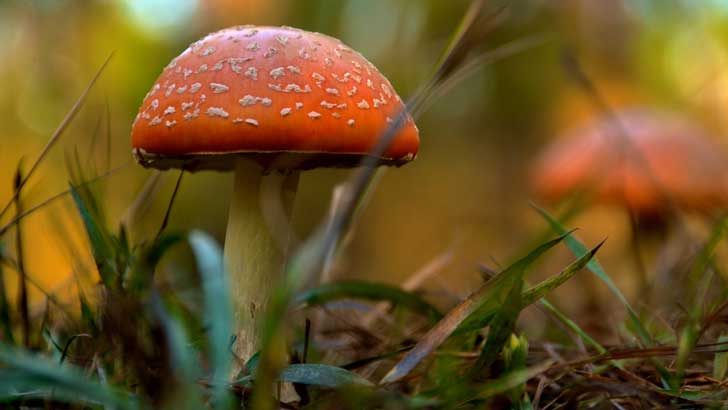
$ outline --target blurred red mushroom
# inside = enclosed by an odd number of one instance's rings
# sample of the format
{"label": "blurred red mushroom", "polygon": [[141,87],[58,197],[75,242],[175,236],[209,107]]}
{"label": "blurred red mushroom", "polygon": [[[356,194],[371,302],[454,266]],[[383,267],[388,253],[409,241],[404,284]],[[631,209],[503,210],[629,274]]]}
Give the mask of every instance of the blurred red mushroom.
{"label": "blurred red mushroom", "polygon": [[[246,361],[259,347],[260,320],[281,272],[285,247],[275,241],[265,221],[260,201],[260,189],[269,179],[284,187],[284,209],[290,212],[297,187],[299,170],[321,167],[354,167],[372,150],[380,137],[405,112],[405,116],[394,138],[379,160],[386,165],[402,165],[415,158],[419,144],[418,132],[402,101],[386,78],[364,57],[332,37],[291,28],[245,26],[226,29],[209,35],[193,44],[165,68],[142,104],[132,130],[133,154],[142,165],[159,169],[180,168],[187,170],[232,170],[236,174],[225,245],[225,260],[231,277],[237,338],[235,352]],[[205,200],[217,200],[211,191]]]}
{"label": "blurred red mushroom", "polygon": [[617,112],[614,118],[603,118],[572,132],[565,138],[547,148],[537,161],[532,173],[532,184],[538,196],[549,201],[556,201],[579,192],[596,202],[623,205],[635,216],[644,218],[657,217],[678,210],[709,213],[728,208],[728,159],[721,148],[711,141],[699,127],[674,115],[643,109],[631,109]]}

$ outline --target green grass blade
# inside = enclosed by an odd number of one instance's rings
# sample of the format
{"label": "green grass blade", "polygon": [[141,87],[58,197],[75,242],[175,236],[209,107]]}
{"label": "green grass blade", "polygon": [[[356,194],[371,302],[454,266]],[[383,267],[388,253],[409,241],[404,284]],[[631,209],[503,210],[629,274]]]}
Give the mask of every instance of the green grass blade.
{"label": "green grass blade", "polygon": [[554,363],[549,360],[528,368],[511,372],[504,375],[495,380],[491,381],[486,385],[480,389],[476,396],[469,399],[467,401],[478,399],[487,399],[506,392],[523,384],[529,380],[548,370]]}
{"label": "green grass blade", "polygon": [[[512,333],[516,321],[521,310],[538,300],[564,283],[585,267],[588,262],[594,257],[605,241],[602,242],[571,264],[557,275],[544,281],[522,293],[522,286],[514,286],[506,300],[505,304],[498,310],[492,323],[488,338],[482,352],[471,371],[472,376],[491,365]],[[580,330],[572,321],[573,328]],[[585,336],[593,342],[592,338]]]}
{"label": "green grass blade", "polygon": [[363,299],[374,301],[387,301],[397,305],[403,306],[427,316],[435,322],[442,318],[442,313],[418,295],[403,290],[394,286],[378,283],[353,281],[341,281],[327,284],[299,293],[293,303],[311,306],[322,305],[335,300],[350,298]]}
{"label": "green grass blade", "polygon": [[190,409],[199,409],[204,407],[201,393],[198,387],[197,381],[201,376],[196,358],[198,353],[192,347],[188,336],[180,321],[169,313],[159,295],[154,293],[151,299],[151,306],[163,329],[170,354],[171,371],[181,383],[177,391],[182,397],[175,397],[174,401]]}
{"label": "green grass blade", "polygon": [[221,409],[228,409],[230,401],[227,386],[228,379],[230,375],[232,358],[228,348],[229,340],[232,333],[231,305],[228,294],[229,287],[227,283],[227,277],[225,273],[222,250],[210,236],[200,231],[194,231],[189,234],[189,241],[196,259],[202,282],[204,306],[204,317],[208,331],[208,344],[210,360],[212,369],[213,397],[214,408]]}
{"label": "green grass blade", "polygon": [[[728,373],[728,352],[722,352],[716,354],[714,358],[713,365],[713,376],[716,380],[723,381]],[[718,343],[728,343],[728,335],[724,334],[718,338]]]}
{"label": "green grass blade", "polygon": [[89,190],[84,186],[70,186],[71,195],[78,211],[82,219],[91,247],[93,256],[102,281],[107,286],[111,287],[115,281],[114,258],[113,248],[110,235],[104,227],[100,217],[96,211],[97,207]]}
{"label": "green grass blade", "polygon": [[523,297],[523,304],[526,306],[532,304],[560,286],[574,276],[578,272],[588,265],[594,258],[596,254],[606,241],[602,241],[596,246],[582,255],[558,274],[541,282],[525,291]]}
{"label": "green grass blade", "polygon": [[312,385],[331,388],[337,388],[351,385],[374,386],[371,382],[354,373],[339,367],[332,366],[321,364],[295,364],[287,367],[282,370],[279,376],[279,380],[299,384]]}
{"label": "green grass blade", "polygon": [[138,408],[136,401],[127,394],[122,393],[88,378],[77,368],[67,365],[62,365],[44,358],[34,356],[26,351],[12,348],[0,343],[0,362],[5,366],[0,375],[0,400],[4,401],[17,399],[24,393],[31,393],[34,397],[52,398],[73,403],[79,400],[95,402],[113,409],[134,409]]}
{"label": "green grass blade", "polygon": [[599,354],[603,354],[607,352],[606,348],[605,348],[593,338],[577,324],[569,318],[566,315],[544,298],[540,298],[540,303],[558,320],[570,330],[576,334],[587,344],[592,346]]}
{"label": "green grass blade", "polygon": [[477,324],[482,323],[482,316],[492,314],[497,308],[505,303],[505,299],[512,288],[522,279],[526,269],[536,261],[541,255],[561,242],[568,235],[563,235],[541,245],[494,277],[464,301],[447,313],[441,321],[425,334],[409,353],[387,373],[380,383],[383,384],[390,383],[400,380],[408,374],[423,360],[442,344],[456,330],[478,328]]}
{"label": "green grass blade", "polygon": [[479,373],[483,370],[489,368],[497,358],[501,351],[513,332],[517,320],[523,308],[522,299],[523,280],[522,276],[510,289],[504,303],[498,310],[491,324],[486,342],[476,362],[470,370],[471,377],[477,378]]}
{"label": "green grass blade", "polygon": [[185,239],[185,234],[166,234],[157,238],[148,246],[138,249],[134,259],[136,263],[131,264],[131,268],[126,274],[126,289],[130,291],[139,293],[150,288],[153,280],[153,273],[162,258],[172,247]]}
{"label": "green grass blade", "polygon": [[681,330],[678,345],[678,352],[676,362],[676,379],[672,386],[680,386],[689,357],[698,341],[701,332],[705,303],[713,277],[713,270],[709,268],[717,246],[724,237],[728,223],[728,218],[722,217],[715,225],[707,242],[700,251],[690,273],[689,279],[694,295],[692,299],[696,302],[691,305],[688,321]]}
{"label": "green grass blade", "polygon": [[[473,314],[463,320],[454,333],[459,334],[483,328],[491,319],[496,310],[505,300],[505,296],[518,276],[524,274],[527,268],[531,266],[539,257],[562,241],[569,235],[563,233],[562,235],[543,244],[537,247],[525,256],[498,274],[487,283],[484,288],[491,286],[498,289],[504,290],[499,300],[483,300],[482,306],[478,306]],[[504,282],[510,282],[504,285]]]}
{"label": "green grass blade", "polygon": [[[602,267],[596,258],[592,258],[587,265],[590,271],[596,275],[601,281],[605,283],[610,290],[622,304],[628,312],[629,320],[637,332],[639,338],[644,345],[652,345],[653,339],[640,320],[636,312],[616,285]],[[551,226],[554,231],[563,235],[567,231],[557,220],[544,209],[534,204],[530,204]],[[565,241],[567,246],[575,256],[580,257],[588,252],[587,248],[577,239],[572,235],[568,235]]]}

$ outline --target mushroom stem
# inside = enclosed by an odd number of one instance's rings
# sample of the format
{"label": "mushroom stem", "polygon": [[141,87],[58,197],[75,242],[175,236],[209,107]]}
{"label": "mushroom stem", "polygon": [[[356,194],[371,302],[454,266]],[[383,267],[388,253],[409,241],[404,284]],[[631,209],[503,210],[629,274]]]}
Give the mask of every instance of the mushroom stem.
{"label": "mushroom stem", "polygon": [[[269,302],[272,292],[280,282],[284,265],[285,254],[288,249],[289,230],[287,223],[282,223],[270,219],[285,217],[289,221],[298,184],[298,172],[283,174],[276,172],[266,173],[260,165],[248,159],[243,158],[236,160],[234,175],[234,188],[229,213],[224,253],[226,265],[232,286],[231,292],[236,338],[234,350],[238,357],[246,362],[260,347],[260,336],[264,312]],[[271,202],[272,197],[260,194],[265,191],[270,192],[270,186],[280,186],[280,201]],[[234,370],[236,375],[243,364],[238,364]],[[282,211],[271,214],[270,208]]]}

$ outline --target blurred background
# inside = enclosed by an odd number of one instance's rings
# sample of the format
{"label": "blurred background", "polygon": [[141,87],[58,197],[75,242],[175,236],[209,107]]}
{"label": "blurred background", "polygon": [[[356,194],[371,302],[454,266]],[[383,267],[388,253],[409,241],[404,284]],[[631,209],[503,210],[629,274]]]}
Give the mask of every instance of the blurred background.
{"label": "blurred background", "polygon": [[[419,157],[411,165],[384,171],[336,265],[335,276],[400,283],[444,252],[452,251],[452,258],[424,287],[451,301],[472,291],[482,280],[479,264],[495,269],[523,252],[546,232],[547,226],[528,204],[535,199],[529,184],[529,172],[541,149],[568,130],[602,114],[561,62],[564,49],[573,54],[606,101],[614,108],[636,105],[677,112],[698,124],[720,148],[728,142],[728,0],[651,0],[523,0],[510,3],[506,17],[479,48],[488,49],[531,36],[541,41],[523,52],[484,67],[437,100],[418,122],[422,141]],[[75,155],[99,173],[119,169],[95,185],[104,193],[107,222],[113,225],[130,218],[130,207],[152,173],[133,163],[128,133],[139,104],[164,66],[192,42],[210,32],[235,24],[288,25],[336,36],[371,60],[389,78],[403,99],[411,95],[429,74],[470,2],[462,0],[0,0],[0,164],[0,205],[13,196],[12,176],[21,160],[27,169],[110,52],[116,53],[79,114],[28,184],[21,199],[26,209],[68,188],[67,157]],[[61,299],[75,292],[77,282],[88,284],[94,281],[88,246],[72,203],[67,196],[22,221],[23,236],[30,255],[25,263],[34,299],[43,305],[39,287]],[[204,229],[223,241],[232,179],[228,174],[205,172],[185,176],[170,221],[169,230]],[[569,223],[590,247],[608,236],[600,260],[631,299],[637,293],[635,267],[628,255],[630,228],[628,214],[616,207],[597,206],[586,209]],[[305,237],[325,217],[333,186],[351,174],[345,170],[314,170],[302,176],[293,222],[298,236]],[[149,203],[134,209],[130,235],[134,243],[151,239],[160,227],[178,172],[162,174]],[[570,314],[586,314],[604,288],[584,274],[558,291],[558,304]],[[537,269],[536,277],[548,276],[572,259],[567,250],[559,250]],[[185,271],[188,260],[182,250],[167,262]],[[12,255],[14,234],[5,237]],[[15,276],[10,273],[6,279],[14,290]]]}

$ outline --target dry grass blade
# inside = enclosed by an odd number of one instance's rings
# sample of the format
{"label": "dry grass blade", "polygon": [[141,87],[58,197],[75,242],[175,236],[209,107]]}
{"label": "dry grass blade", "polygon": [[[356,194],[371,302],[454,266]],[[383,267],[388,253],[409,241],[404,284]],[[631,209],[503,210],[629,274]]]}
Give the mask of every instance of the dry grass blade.
{"label": "dry grass blade", "polygon": [[[444,252],[428,262],[422,267],[410,276],[411,277],[402,284],[402,290],[409,292],[413,291],[429,278],[439,272],[453,260],[454,249],[450,248]],[[365,316],[361,320],[362,326],[366,328],[370,327],[377,318],[382,317],[391,306],[390,302],[380,302]]]}
{"label": "dry grass blade", "polygon": [[70,110],[53,133],[27,173],[21,181],[13,196],[0,212],[0,218],[2,218],[15,200],[19,192],[36,170],[51,149],[56,143],[80,110],[93,87],[113,57],[114,51],[106,59],[81,95],[76,101]]}
{"label": "dry grass blade", "polygon": [[467,322],[475,322],[471,317],[474,313],[497,308],[505,302],[506,295],[511,293],[511,289],[515,286],[521,286],[525,270],[541,255],[559,243],[569,234],[567,233],[540,246],[502,271],[463,301],[447,313],[445,317],[424,335],[410,352],[387,373],[379,384],[385,384],[395,382],[406,376],[424,359],[428,356],[459,328]]}
{"label": "dry grass blade", "polygon": [[423,83],[416,94],[425,98],[414,99],[408,105],[413,115],[418,115],[423,111],[422,107],[427,101],[429,96],[434,95],[433,90],[439,85],[455,75],[467,59],[471,52],[493,28],[503,21],[506,16],[506,8],[499,8],[495,12],[485,13],[485,0],[473,0],[470,5],[459,26],[451,38],[451,40],[433,74],[429,80]]}
{"label": "dry grass blade", "polygon": [[[67,189],[50,197],[38,204],[25,210],[17,215],[6,224],[0,227],[0,237],[21,220],[26,217],[34,213],[71,193],[71,189]],[[104,179],[127,167],[130,163],[127,163],[98,176],[89,179],[80,184],[79,187],[87,185]]]}
{"label": "dry grass blade", "polygon": [[179,174],[167,208],[165,214],[163,221],[158,231],[155,239],[159,239],[168,224],[172,209],[180,187],[183,177],[184,173],[184,169],[182,169]]}
{"label": "dry grass blade", "polygon": [[474,74],[484,66],[510,57],[537,46],[544,44],[547,41],[541,36],[532,36],[519,39],[499,46],[493,49],[484,52],[472,58],[454,71],[450,77],[433,86],[433,87],[427,98],[417,108],[416,114],[426,111],[445,94],[451,90],[456,86]]}
{"label": "dry grass blade", "polygon": [[144,214],[150,206],[151,198],[156,192],[158,189],[163,175],[161,171],[155,170],[147,179],[143,186],[134,200],[128,207],[121,218],[121,224],[127,226]]}
{"label": "dry grass blade", "polygon": [[[660,346],[658,347],[625,349],[613,350],[603,354],[594,355],[587,358],[562,363],[554,365],[551,370],[559,370],[565,368],[577,368],[589,364],[603,363],[610,361],[630,359],[664,357],[670,357],[678,355],[679,347],[673,346]],[[716,354],[728,352],[728,342],[719,342],[698,345],[692,351],[693,354]]]}
{"label": "dry grass blade", "polygon": [[[18,294],[17,305],[21,320],[22,344],[27,347],[30,347],[30,329],[29,306],[27,284],[25,279],[26,275],[22,230],[19,223],[16,229],[16,251],[18,278]],[[18,164],[14,180],[14,192],[13,201],[16,207],[16,214],[22,213],[22,205],[20,193],[22,189],[22,161]]]}
{"label": "dry grass blade", "polygon": [[[417,108],[427,101],[435,85],[444,82],[465,60],[472,45],[481,41],[483,29],[488,29],[498,22],[501,11],[494,15],[484,13],[484,0],[474,0],[471,4],[452,40],[446,51],[436,66],[434,73],[415,94],[410,100],[407,105],[415,118],[422,111]],[[332,217],[329,224],[321,229],[321,245],[323,253],[319,260],[330,254],[330,250],[338,241],[340,237],[350,224],[356,208],[360,202],[373,178],[382,153],[387,149],[407,118],[407,112],[400,112],[394,121],[385,131],[379,139],[375,147],[370,151],[370,155],[361,162],[362,166],[352,177],[341,197],[341,205]],[[320,266],[321,262],[317,262],[316,267]]]}

